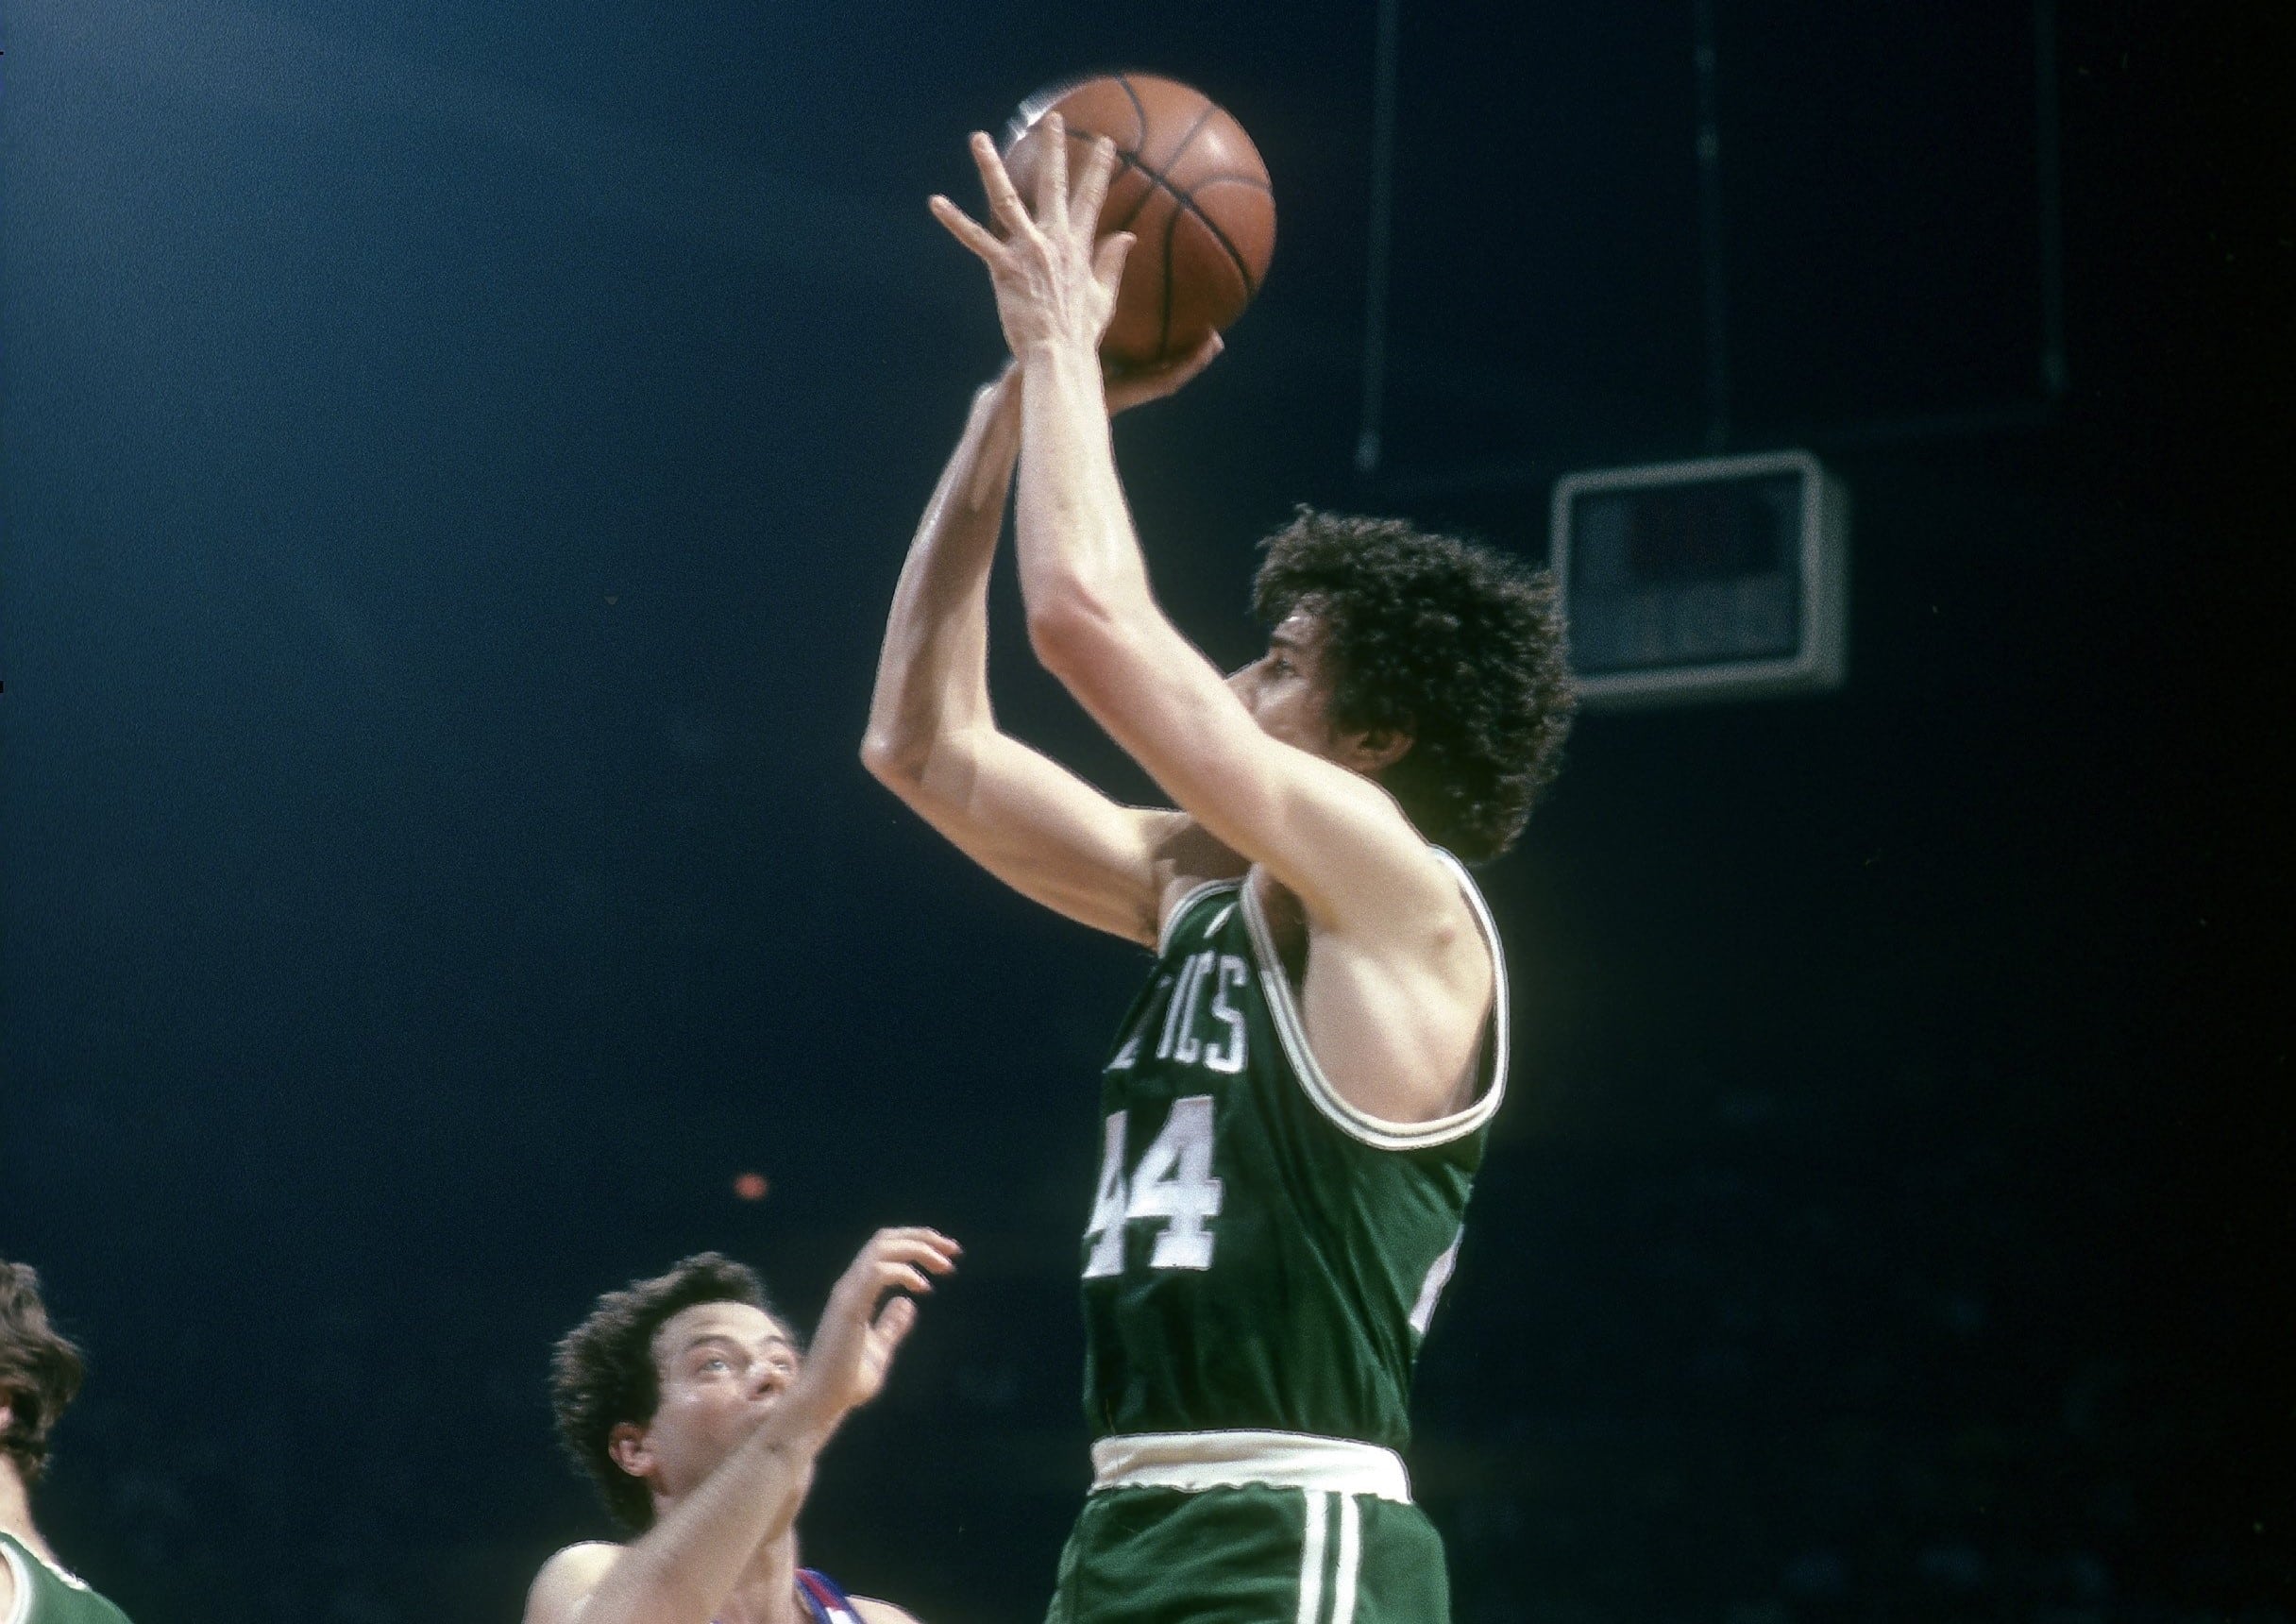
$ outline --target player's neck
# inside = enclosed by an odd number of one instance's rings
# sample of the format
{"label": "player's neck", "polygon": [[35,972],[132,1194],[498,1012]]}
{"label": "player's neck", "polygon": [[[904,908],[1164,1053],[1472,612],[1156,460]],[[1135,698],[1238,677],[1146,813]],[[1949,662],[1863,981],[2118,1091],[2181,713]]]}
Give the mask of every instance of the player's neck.
{"label": "player's neck", "polygon": [[0,1531],[51,1563],[57,1560],[40,1536],[32,1521],[27,1492],[12,1459],[0,1455]]}
{"label": "player's neck", "polygon": [[797,1544],[793,1531],[757,1548],[726,1601],[717,1612],[717,1624],[808,1624],[809,1616],[797,1599]]}

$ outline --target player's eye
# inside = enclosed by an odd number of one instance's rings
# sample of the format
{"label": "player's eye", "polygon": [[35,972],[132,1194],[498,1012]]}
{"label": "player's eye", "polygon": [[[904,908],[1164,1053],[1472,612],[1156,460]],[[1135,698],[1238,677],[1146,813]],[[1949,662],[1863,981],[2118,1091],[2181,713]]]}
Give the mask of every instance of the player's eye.
{"label": "player's eye", "polygon": [[700,1367],[700,1374],[709,1374],[715,1372],[730,1372],[732,1367],[729,1361],[721,1356],[713,1356],[705,1361]]}

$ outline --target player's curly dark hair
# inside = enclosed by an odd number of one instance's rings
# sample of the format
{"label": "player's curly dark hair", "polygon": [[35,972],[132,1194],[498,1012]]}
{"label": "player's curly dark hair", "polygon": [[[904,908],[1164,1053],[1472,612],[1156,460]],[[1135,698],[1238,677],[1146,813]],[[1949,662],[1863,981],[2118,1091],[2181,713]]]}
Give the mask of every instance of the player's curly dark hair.
{"label": "player's curly dark hair", "polygon": [[666,1273],[600,1296],[588,1317],[556,1345],[551,1366],[552,1407],[557,1433],[567,1454],[592,1479],[612,1514],[627,1527],[642,1532],[654,1520],[647,1484],[624,1471],[609,1452],[613,1429],[623,1422],[649,1424],[660,1403],[660,1377],[651,1344],[661,1326],[685,1308],[730,1301],[760,1309],[781,1322],[753,1269],[713,1251],[686,1257]]}
{"label": "player's curly dark hair", "polygon": [[31,1266],[0,1260],[0,1397],[6,1400],[9,1416],[5,1431],[0,1431],[0,1452],[10,1458],[25,1484],[37,1483],[51,1458],[50,1434],[62,1413],[76,1395],[85,1373],[81,1350],[52,1327],[40,1293],[39,1276]]}
{"label": "player's curly dark hair", "polygon": [[1261,542],[1265,555],[1254,584],[1253,613],[1270,628],[1305,606],[1326,627],[1326,652],[1336,668],[1331,719],[1344,730],[1401,731],[1412,747],[1380,777],[1425,837],[1470,862],[1487,861],[1504,853],[1519,834],[1539,793],[1555,774],[1576,706],[1556,584],[1545,569],[1528,567],[1486,547],[1419,531],[1404,521],[1321,513],[1302,505],[1290,525]]}

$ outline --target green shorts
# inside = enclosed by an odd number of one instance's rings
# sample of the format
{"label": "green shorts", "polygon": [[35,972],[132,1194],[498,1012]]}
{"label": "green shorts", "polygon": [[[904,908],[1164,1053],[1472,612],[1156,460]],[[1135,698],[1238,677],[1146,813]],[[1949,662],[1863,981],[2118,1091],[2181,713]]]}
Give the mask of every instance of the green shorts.
{"label": "green shorts", "polygon": [[1449,1618],[1447,1580],[1440,1537],[1417,1505],[1369,1494],[1248,1483],[1194,1490],[1125,1486],[1095,1492],[1086,1503],[1064,1550],[1047,1624],[1443,1624]]}

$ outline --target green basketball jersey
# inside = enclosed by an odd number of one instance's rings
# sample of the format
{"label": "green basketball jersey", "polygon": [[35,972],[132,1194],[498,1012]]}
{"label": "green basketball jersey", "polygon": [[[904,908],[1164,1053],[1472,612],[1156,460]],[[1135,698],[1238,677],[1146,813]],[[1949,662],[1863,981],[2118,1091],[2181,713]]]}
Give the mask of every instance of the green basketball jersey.
{"label": "green basketball jersey", "polygon": [[0,1562],[13,1573],[17,1594],[14,1611],[8,1616],[10,1624],[130,1624],[121,1611],[72,1575],[49,1564],[8,1534],[0,1531]]}
{"label": "green basketball jersey", "polygon": [[1409,1441],[1408,1401],[1414,1357],[1457,1250],[1473,1176],[1503,1091],[1508,993],[1498,941],[1478,893],[1456,861],[1439,853],[1456,873],[1494,959],[1495,1014],[1483,1040],[1481,1088],[1465,1110],[1434,1122],[1398,1125],[1368,1117],[1339,1097],[1308,1052],[1292,990],[1251,885],[1240,880],[1204,886],[1184,898],[1167,919],[1156,967],[1123,1023],[1103,1073],[1104,1151],[1098,1191],[1083,1244],[1087,1412],[1094,1435],[1240,1429],[1313,1433],[1400,1448]]}

